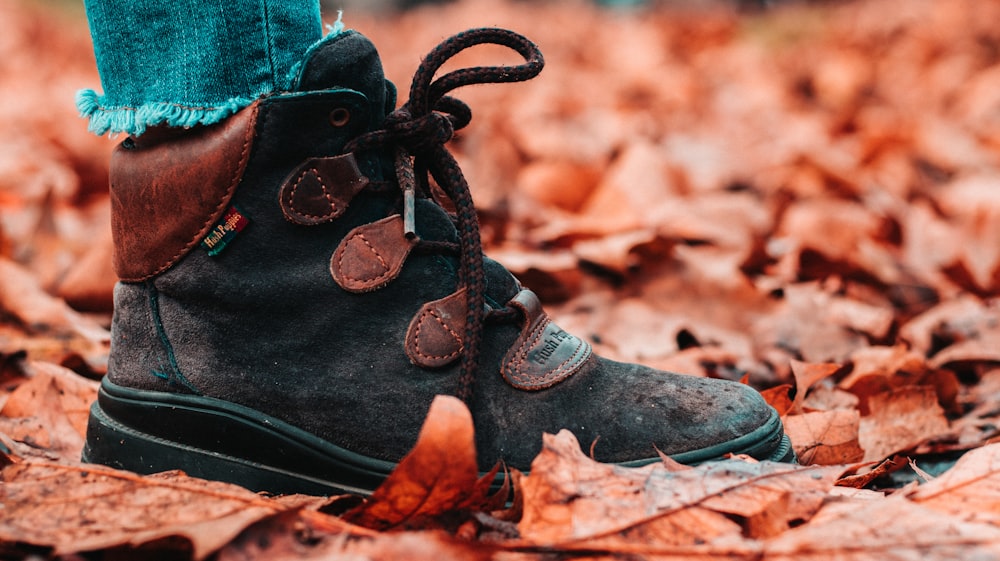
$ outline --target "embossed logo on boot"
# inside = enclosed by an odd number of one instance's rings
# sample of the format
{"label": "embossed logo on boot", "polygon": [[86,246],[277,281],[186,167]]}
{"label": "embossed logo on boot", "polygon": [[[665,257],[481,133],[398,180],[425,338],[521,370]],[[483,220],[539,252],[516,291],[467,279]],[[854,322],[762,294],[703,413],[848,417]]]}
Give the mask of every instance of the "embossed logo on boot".
{"label": "embossed logo on boot", "polygon": [[207,251],[210,256],[218,256],[235,237],[240,232],[248,225],[249,220],[234,207],[230,207],[222,218],[209,232],[207,236],[202,240],[201,245]]}
{"label": "embossed logo on boot", "polygon": [[546,331],[546,335],[540,347],[529,352],[529,360],[539,365],[544,366],[552,357],[556,352],[562,342],[572,338],[570,334],[557,327],[553,323],[548,325]]}
{"label": "embossed logo on boot", "polygon": [[535,294],[529,290],[522,290],[509,304],[523,311],[526,321],[521,333],[504,358],[501,368],[501,374],[510,385],[521,390],[541,390],[559,383],[579,371],[592,355],[591,344],[558,327],[545,313]]}

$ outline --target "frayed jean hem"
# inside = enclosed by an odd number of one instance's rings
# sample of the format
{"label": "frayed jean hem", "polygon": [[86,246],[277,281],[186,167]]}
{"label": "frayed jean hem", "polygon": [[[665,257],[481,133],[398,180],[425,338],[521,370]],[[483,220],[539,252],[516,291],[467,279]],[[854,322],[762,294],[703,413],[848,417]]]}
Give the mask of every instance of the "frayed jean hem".
{"label": "frayed jean hem", "polygon": [[219,103],[197,103],[189,104],[165,102],[147,102],[136,107],[106,106],[104,98],[93,90],[87,89],[78,92],[76,96],[76,106],[81,116],[89,120],[88,130],[98,135],[123,133],[135,136],[143,134],[148,127],[155,126],[181,127],[188,128],[200,125],[211,125],[221,121],[253,103],[256,98],[232,98]]}

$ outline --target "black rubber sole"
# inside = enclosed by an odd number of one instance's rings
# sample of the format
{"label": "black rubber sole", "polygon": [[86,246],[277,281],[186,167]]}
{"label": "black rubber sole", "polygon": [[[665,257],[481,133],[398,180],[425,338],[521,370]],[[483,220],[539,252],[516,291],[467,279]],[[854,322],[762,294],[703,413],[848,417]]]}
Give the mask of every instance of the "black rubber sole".
{"label": "black rubber sole", "polygon": [[[179,469],[194,477],[234,483],[252,490],[281,494],[327,495],[348,493],[368,495],[392,472],[396,463],[367,457],[336,446],[298,428],[249,408],[216,399],[190,395],[138,390],[117,386],[104,378],[90,414],[83,460],[143,474]],[[746,454],[762,460],[794,462],[795,456],[776,412],[771,420],[752,433],[722,444],[671,456],[680,463],[695,464],[722,458],[726,453]],[[637,466],[659,461],[655,457],[621,464],[628,466]]]}

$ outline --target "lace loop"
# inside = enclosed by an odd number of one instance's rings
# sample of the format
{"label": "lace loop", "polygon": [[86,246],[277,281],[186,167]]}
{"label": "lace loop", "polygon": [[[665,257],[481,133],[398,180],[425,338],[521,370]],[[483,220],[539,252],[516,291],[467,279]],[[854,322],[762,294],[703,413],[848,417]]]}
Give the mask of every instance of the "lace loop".
{"label": "lace loop", "polygon": [[[383,128],[359,136],[345,146],[345,152],[384,148],[392,151],[398,184],[403,194],[404,228],[408,237],[415,237],[414,198],[418,181],[425,186],[428,172],[456,208],[456,227],[458,231],[459,283],[466,291],[467,309],[458,396],[467,402],[471,400],[475,373],[478,369],[478,355],[487,313],[485,309],[485,277],[478,219],[468,184],[457,162],[444,146],[456,132],[471,122],[471,111],[466,104],[445,94],[460,87],[473,84],[516,82],[534,78],[542,69],[544,62],[539,48],[523,36],[507,29],[481,28],[462,32],[442,42],[426,56],[416,71],[411,85],[409,101],[386,117]],[[526,62],[518,65],[484,66],[454,70],[434,80],[435,74],[450,58],[467,49],[480,44],[494,44],[510,48],[522,56]],[[511,313],[492,314],[491,319],[510,319]]]}

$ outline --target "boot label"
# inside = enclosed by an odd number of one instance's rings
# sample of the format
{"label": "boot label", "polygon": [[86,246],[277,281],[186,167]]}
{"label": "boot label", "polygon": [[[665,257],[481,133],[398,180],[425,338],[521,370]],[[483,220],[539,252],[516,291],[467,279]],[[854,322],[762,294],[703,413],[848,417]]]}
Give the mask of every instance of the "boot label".
{"label": "boot label", "polygon": [[510,385],[521,390],[541,390],[559,383],[579,371],[592,355],[592,348],[589,343],[563,330],[553,323],[544,311],[535,294],[529,290],[523,290],[508,303],[522,310],[526,319],[520,335],[506,355],[501,367],[501,374]]}
{"label": "boot label", "polygon": [[207,236],[202,240],[201,245],[207,251],[210,256],[218,256],[225,248],[249,223],[248,219],[243,215],[234,207],[230,207],[222,218],[209,232]]}

